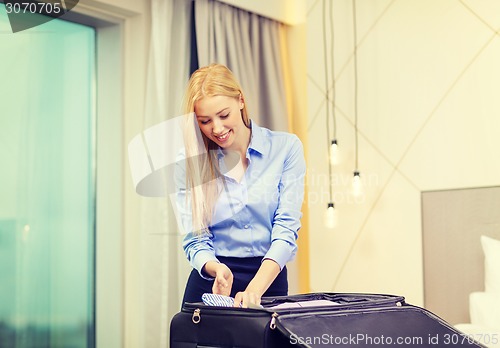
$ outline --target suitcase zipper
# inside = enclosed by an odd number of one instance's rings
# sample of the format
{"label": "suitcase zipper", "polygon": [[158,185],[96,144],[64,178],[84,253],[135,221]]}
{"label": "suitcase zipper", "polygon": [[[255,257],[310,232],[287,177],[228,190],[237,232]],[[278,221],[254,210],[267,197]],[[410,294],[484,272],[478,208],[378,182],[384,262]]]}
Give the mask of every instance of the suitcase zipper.
{"label": "suitcase zipper", "polygon": [[198,308],[194,310],[192,317],[192,321],[194,324],[198,324],[201,320],[201,313],[200,315],[201,310]]}
{"label": "suitcase zipper", "polygon": [[240,315],[243,313],[246,315],[262,315],[266,314],[269,315],[271,311],[267,310],[264,308],[243,308],[233,307],[213,306],[205,305],[202,303],[186,303],[182,309],[183,312],[193,313],[193,311],[198,311],[198,315],[203,308],[204,313],[220,313],[221,310],[224,311],[225,315]]}
{"label": "suitcase zipper", "polygon": [[[201,320],[201,309],[199,308],[195,308],[192,315],[192,322],[196,324],[198,324]],[[255,314],[259,316],[260,316],[264,313],[266,315],[268,315],[269,312],[265,311],[258,311],[258,313],[253,313]],[[279,316],[278,315],[277,313],[273,313],[272,317],[274,317],[271,319],[275,321],[275,317]],[[226,313],[226,315],[236,314],[237,315],[241,315],[241,313]],[[210,313],[210,309],[206,309],[209,311]]]}
{"label": "suitcase zipper", "polygon": [[276,318],[278,317],[278,313],[274,312],[272,315],[270,323],[270,329],[273,330],[276,328]]}
{"label": "suitcase zipper", "polygon": [[206,306],[202,304],[201,305],[185,304],[184,308],[181,311],[191,313],[192,322],[196,324],[201,321],[201,310],[203,309],[204,315],[217,314],[224,313],[224,315],[229,316],[252,316],[261,317],[268,316],[272,313],[263,309],[237,308],[229,307]]}

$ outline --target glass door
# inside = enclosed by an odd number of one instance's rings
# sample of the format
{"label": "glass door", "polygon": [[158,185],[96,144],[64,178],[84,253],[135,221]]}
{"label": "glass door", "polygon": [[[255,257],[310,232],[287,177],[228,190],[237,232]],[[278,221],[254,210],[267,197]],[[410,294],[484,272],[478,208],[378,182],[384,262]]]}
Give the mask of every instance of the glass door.
{"label": "glass door", "polygon": [[57,19],[37,27],[12,34],[4,4],[0,4],[0,275],[0,347],[18,348],[33,347],[83,348],[95,346],[94,241],[95,221],[95,32],[92,28]]}

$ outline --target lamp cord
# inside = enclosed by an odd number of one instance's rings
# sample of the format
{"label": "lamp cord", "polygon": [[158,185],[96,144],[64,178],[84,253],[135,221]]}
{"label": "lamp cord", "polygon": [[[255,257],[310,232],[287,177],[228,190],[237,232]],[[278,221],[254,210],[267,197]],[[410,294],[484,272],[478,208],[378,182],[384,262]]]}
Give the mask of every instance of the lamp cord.
{"label": "lamp cord", "polygon": [[355,171],[358,172],[358,131],[357,127],[358,123],[358,83],[357,60],[357,35],[356,12],[356,0],[353,0],[352,5],[353,3],[353,28],[354,54],[353,58],[354,62],[354,119],[355,141]]}
{"label": "lamp cord", "polygon": [[325,84],[326,111],[326,128],[327,138],[328,160],[328,170],[329,176],[328,180],[329,184],[329,198],[331,203],[332,201],[333,194],[332,189],[332,171],[331,164],[329,159],[331,155],[331,149],[330,124],[329,120],[330,116],[330,106],[329,91],[328,68],[327,41],[326,24],[326,0],[323,0],[323,34],[324,56]]}
{"label": "lamp cord", "polygon": [[334,38],[333,5],[333,1],[330,1],[330,22],[331,44],[330,51],[332,70],[332,110],[333,132],[333,139],[336,140],[337,138],[336,133],[337,135],[336,114],[336,84],[335,76],[334,43]]}

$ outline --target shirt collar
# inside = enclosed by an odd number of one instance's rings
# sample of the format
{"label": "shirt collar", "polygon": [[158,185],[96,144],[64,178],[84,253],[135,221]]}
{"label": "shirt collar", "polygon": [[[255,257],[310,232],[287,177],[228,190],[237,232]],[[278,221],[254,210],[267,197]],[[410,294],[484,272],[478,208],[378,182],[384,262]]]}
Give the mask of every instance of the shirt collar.
{"label": "shirt collar", "polygon": [[251,121],[251,127],[252,133],[250,142],[249,146],[249,150],[252,150],[257,152],[261,154],[261,155],[265,155],[268,153],[269,149],[269,140],[264,136],[262,128],[257,125],[254,121]]}
{"label": "shirt collar", "polygon": [[[247,153],[251,150],[256,152],[262,155],[266,155],[269,151],[269,142],[268,138],[264,136],[262,128],[257,125],[254,121],[250,121],[251,123],[251,138]],[[218,147],[217,154],[217,158],[220,160],[224,155],[222,149]]]}

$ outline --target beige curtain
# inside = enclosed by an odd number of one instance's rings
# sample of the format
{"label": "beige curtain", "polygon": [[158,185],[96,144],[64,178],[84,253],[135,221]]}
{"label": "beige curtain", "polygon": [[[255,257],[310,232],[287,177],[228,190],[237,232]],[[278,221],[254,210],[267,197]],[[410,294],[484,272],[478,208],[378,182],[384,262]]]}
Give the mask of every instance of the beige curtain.
{"label": "beige curtain", "polygon": [[204,66],[215,62],[224,64],[230,68],[238,79],[244,91],[251,118],[260,125],[275,130],[288,131],[287,106],[285,92],[282,61],[280,46],[280,31],[281,23],[214,0],[195,0],[195,18],[197,51],[199,66]]}
{"label": "beige curtain", "polygon": [[[307,162],[309,148],[308,144],[307,89],[307,76],[306,53],[306,23],[293,26],[282,26],[280,31],[281,39],[281,53],[284,75],[286,98],[288,109],[289,131],[297,135],[302,141]],[[310,292],[310,259],[309,238],[308,187],[307,174],[304,195],[304,201],[302,209],[303,215],[301,221],[302,226],[299,232],[297,257],[292,265],[297,274],[296,285],[296,292],[303,293]]]}
{"label": "beige curtain", "polygon": [[[139,228],[141,247],[140,259],[135,261],[140,264],[141,281],[138,287],[137,301],[139,301],[140,317],[137,321],[140,333],[139,346],[147,348],[167,348],[169,344],[169,326],[171,318],[180,310],[183,291],[190,268],[182,249],[182,236],[178,231],[169,197],[140,197],[141,219]],[[191,38],[192,2],[184,0],[151,0],[151,29],[145,109],[143,119],[144,129],[155,126],[162,122],[182,115],[181,105],[185,87],[189,77],[190,46]]]}

